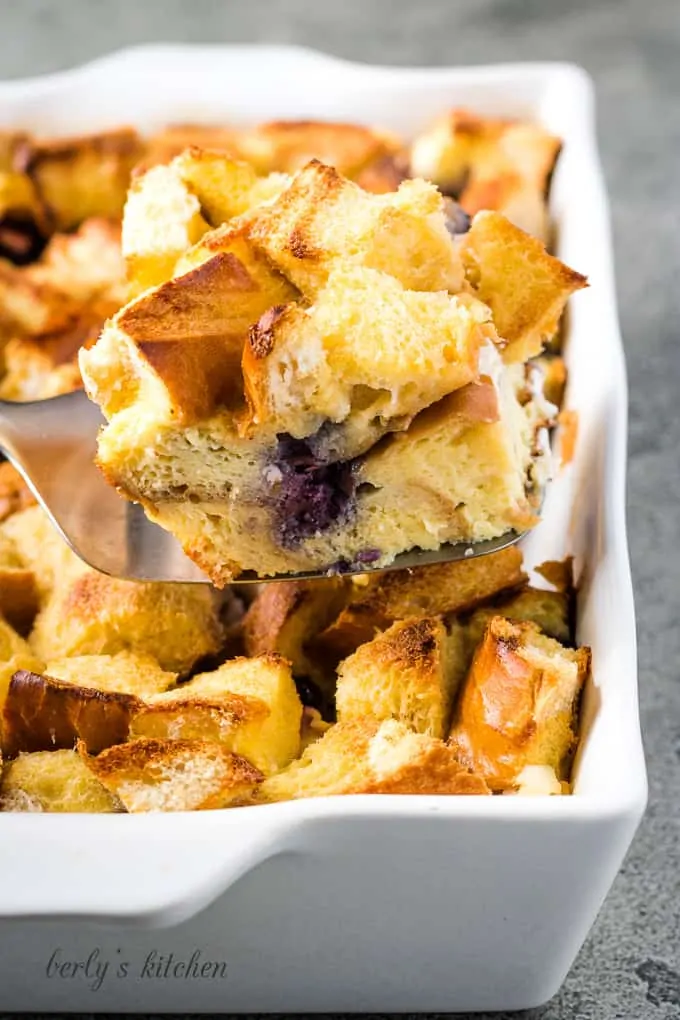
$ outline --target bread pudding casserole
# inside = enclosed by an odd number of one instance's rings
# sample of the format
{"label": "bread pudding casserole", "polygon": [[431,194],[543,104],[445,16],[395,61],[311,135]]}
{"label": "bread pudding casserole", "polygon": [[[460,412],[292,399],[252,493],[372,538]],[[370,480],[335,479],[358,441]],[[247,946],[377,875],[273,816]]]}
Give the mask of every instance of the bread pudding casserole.
{"label": "bread pudding casserole", "polygon": [[[22,133],[0,137],[0,399],[37,400],[84,385],[108,420],[99,437],[98,462],[110,483],[176,536],[214,584],[191,586],[118,580],[99,574],[73,556],[10,464],[0,464],[0,810],[137,812],[216,809],[338,794],[557,795],[569,793],[581,694],[591,670],[589,649],[574,647],[575,586],[569,561],[529,577],[519,547],[456,563],[344,577],[347,567],[388,565],[403,550],[490,539],[537,523],[541,488],[552,467],[547,435],[560,410],[566,375],[559,353],[561,317],[568,299],[586,280],[548,252],[547,190],[561,143],[535,125],[480,118],[458,109],[408,144],[389,133],[351,124],[276,122],[243,129],[176,124],[146,139],[127,128],[90,138],[42,142]],[[326,571],[326,578],[238,587],[242,571],[268,576],[312,569]]]}

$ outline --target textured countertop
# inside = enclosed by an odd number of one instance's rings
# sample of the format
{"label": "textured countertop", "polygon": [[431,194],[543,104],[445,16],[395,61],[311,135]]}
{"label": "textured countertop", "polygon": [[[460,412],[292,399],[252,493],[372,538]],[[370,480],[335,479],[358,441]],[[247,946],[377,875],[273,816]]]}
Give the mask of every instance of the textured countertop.
{"label": "textured countertop", "polygon": [[680,5],[677,0],[466,0],[351,0],[327,5],[321,0],[222,0],[60,0],[0,0],[0,79],[52,71],[135,42],[170,41],[207,42],[251,41],[296,42],[365,61],[428,65],[556,58],[581,63],[593,76],[597,85],[600,143],[612,202],[620,309],[631,387],[628,509],[638,616],[642,716],[650,779],[650,805],[639,834],[593,930],[559,995],[544,1008],[520,1015],[537,1020],[680,1017],[680,548],[677,544],[680,517],[680,251],[677,190],[680,149]]}

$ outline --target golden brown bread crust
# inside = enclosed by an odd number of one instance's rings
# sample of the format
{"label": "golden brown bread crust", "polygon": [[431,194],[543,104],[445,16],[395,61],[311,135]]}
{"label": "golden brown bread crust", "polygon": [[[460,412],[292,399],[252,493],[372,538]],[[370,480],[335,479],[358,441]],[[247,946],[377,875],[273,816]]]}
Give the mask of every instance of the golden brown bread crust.
{"label": "golden brown bread crust", "polygon": [[55,813],[114,813],[123,811],[121,803],[93,775],[76,751],[70,750],[52,750],[32,753],[22,753],[15,759],[5,764],[0,789],[0,811],[42,812]]}
{"label": "golden brown bread crust", "polygon": [[243,635],[246,654],[252,656],[275,651],[290,661],[295,675],[308,675],[310,671],[309,663],[305,649],[307,644],[337,616],[345,602],[351,587],[347,580],[340,578],[322,578],[311,582],[275,582],[264,586],[249,608],[243,622]]}
{"label": "golden brown bread crust", "polygon": [[200,586],[137,582],[114,579],[79,566],[76,560],[75,576],[57,577],[57,585],[37,617],[31,639],[33,649],[46,659],[70,655],[112,654],[129,649],[152,655],[165,670],[184,673],[204,656],[217,652],[221,647],[223,631],[214,594]]}
{"label": "golden brown bread crust", "polygon": [[263,779],[262,774],[242,757],[232,754],[220,745],[204,741],[138,739],[109,749],[93,758],[81,742],[77,747],[87,766],[102,784],[119,798],[129,812],[156,810],[203,810],[236,806],[252,796],[255,788]]}
{"label": "golden brown bread crust", "polygon": [[474,775],[457,760],[452,749],[439,739],[413,732],[396,720],[379,721],[373,717],[337,723],[307,747],[301,757],[283,771],[265,780],[255,797],[255,803],[317,796],[370,794],[463,795],[489,795],[489,788],[480,776]]}
{"label": "golden brown bread crust", "polygon": [[490,307],[497,332],[507,343],[503,357],[509,361],[525,361],[540,354],[545,341],[555,333],[569,295],[588,285],[585,277],[547,253],[542,242],[529,236],[497,212],[485,211],[477,214],[463,242],[462,253],[467,278],[478,298]]}
{"label": "golden brown bread crust", "polygon": [[401,619],[410,616],[449,615],[467,610],[500,592],[520,586],[527,580],[522,564],[522,552],[516,545],[484,557],[420,567],[409,571],[389,571],[379,576],[370,576],[363,591],[362,602],[370,605],[379,614],[390,620]]}
{"label": "golden brown bread crust", "polygon": [[448,616],[465,611],[501,592],[519,587],[528,579],[522,568],[522,552],[516,545],[481,558],[432,565],[406,571],[398,570],[366,576],[362,585],[354,585],[349,603],[332,623],[309,641],[309,651],[315,674],[326,675],[364,643],[373,640],[377,632],[386,629],[395,621],[411,617]]}
{"label": "golden brown bread crust", "polygon": [[336,694],[336,708],[339,721],[372,717],[382,720],[396,719],[416,732],[443,739],[447,732],[458,678],[450,668],[446,630],[440,618],[424,617],[398,621],[370,642],[363,645],[339,666]]}
{"label": "golden brown bread crust", "polygon": [[457,709],[449,741],[461,762],[483,776],[493,790],[502,791],[512,786],[515,779],[526,765],[543,764],[551,766],[559,779],[566,779],[577,737],[577,716],[580,693],[590,669],[590,649],[572,651],[541,635],[532,623],[515,623],[496,616],[488,624],[484,637],[475,654]]}
{"label": "golden brown bread crust", "polygon": [[50,140],[35,140],[25,149],[21,167],[30,177],[48,208],[56,228],[62,230],[72,228],[90,216],[121,217],[132,169],[143,153],[142,143],[136,131],[128,127],[108,132],[78,137]]}
{"label": "golden brown bread crust", "polygon": [[78,740],[82,740],[92,754],[127,739],[131,719],[143,704],[132,695],[102,691],[61,682],[51,677],[19,669],[12,678],[3,710],[3,727],[2,735],[3,753],[9,757],[16,756],[20,752],[59,749],[72,749]]}
{"label": "golden brown bread crust", "polygon": [[335,167],[340,173],[352,179],[388,158],[396,156],[401,150],[400,140],[394,136],[358,124],[307,120],[281,120],[261,124],[250,130],[242,133],[239,143],[239,151],[262,174],[278,171],[293,173],[314,159]]}
{"label": "golden brown bread crust", "polygon": [[189,123],[180,123],[169,125],[146,140],[144,156],[135,168],[134,175],[139,174],[156,165],[169,162],[187,149],[197,147],[238,155],[238,132],[227,127],[202,125]]}
{"label": "golden brown bread crust", "polygon": [[254,249],[247,252],[247,264],[228,248],[234,248],[245,258],[248,245],[239,232],[225,232],[211,239],[213,255],[194,268],[143,295],[119,313],[112,323],[135,347],[154,373],[165,385],[171,404],[180,420],[187,423],[207,417],[220,405],[232,406],[242,401],[241,357],[249,328],[275,301],[295,294],[294,290]]}

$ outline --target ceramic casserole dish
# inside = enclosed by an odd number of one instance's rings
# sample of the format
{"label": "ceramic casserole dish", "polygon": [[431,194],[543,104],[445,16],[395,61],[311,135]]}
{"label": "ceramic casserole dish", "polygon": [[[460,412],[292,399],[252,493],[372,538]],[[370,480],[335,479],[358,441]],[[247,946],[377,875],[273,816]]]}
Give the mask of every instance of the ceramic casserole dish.
{"label": "ceramic casserole dish", "polygon": [[635,620],[625,527],[626,377],[616,312],[606,197],[596,149],[592,86],[580,68],[559,64],[525,64],[457,69],[403,69],[360,66],[292,47],[154,47],[128,50],[67,73],[0,85],[0,124],[56,135],[130,124],[148,130],[169,122],[245,122],[277,118],[341,119],[385,126],[408,136],[451,105],[466,105],[482,113],[535,118],[565,140],[550,198],[561,259],[589,277],[590,287],[571,302],[566,349],[570,380],[565,404],[579,415],[577,454],[550,489],[542,522],[524,545],[528,565],[573,553],[580,582],[577,637],[593,649],[593,681],[585,694],[573,797],[335,797],[187,815],[0,815],[0,1006],[7,1011],[156,1012],[482,1011],[523,1009],[541,1004],[557,991],[598,913],[636,830],[646,803],[646,775],[638,720]]}

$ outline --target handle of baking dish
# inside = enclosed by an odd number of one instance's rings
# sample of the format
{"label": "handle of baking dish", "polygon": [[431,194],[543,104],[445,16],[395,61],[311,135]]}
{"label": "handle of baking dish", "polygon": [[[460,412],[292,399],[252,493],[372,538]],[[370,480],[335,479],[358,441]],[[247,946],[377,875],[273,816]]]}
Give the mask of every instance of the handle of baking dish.
{"label": "handle of baking dish", "polygon": [[212,903],[244,875],[269,858],[294,849],[290,838],[294,827],[279,809],[287,804],[187,814],[121,815],[37,815],[18,813],[0,813],[0,919],[77,920],[151,928],[168,926],[185,921]]}

